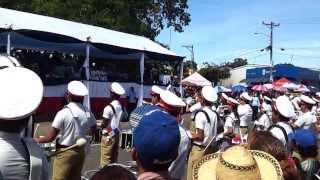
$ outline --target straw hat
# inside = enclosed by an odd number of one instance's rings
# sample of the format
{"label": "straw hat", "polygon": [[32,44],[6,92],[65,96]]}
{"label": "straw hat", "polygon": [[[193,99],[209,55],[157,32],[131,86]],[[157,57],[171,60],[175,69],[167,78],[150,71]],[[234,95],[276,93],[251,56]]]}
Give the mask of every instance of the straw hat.
{"label": "straw hat", "polygon": [[252,150],[248,150],[242,146],[233,146],[228,149],[222,153],[209,154],[200,159],[193,167],[193,180],[260,180],[283,180],[283,174],[280,165],[276,159],[267,153],[260,151]]}

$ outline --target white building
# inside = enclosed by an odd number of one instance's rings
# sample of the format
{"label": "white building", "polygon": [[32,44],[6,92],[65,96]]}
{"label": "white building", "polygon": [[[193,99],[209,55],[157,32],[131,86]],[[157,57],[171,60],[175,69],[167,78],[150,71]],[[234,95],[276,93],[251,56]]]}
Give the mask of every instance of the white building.
{"label": "white building", "polygon": [[241,66],[230,70],[230,77],[226,79],[222,79],[220,84],[226,87],[230,87],[234,84],[241,82],[245,82],[246,78],[246,70],[249,69],[264,67],[268,67],[268,65],[267,65],[250,64],[242,66]]}

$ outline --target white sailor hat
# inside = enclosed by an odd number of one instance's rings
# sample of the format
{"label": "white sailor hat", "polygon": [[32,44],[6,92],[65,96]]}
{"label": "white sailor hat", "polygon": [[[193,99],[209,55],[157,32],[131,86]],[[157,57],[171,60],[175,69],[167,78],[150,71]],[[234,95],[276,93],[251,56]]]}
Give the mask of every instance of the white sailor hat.
{"label": "white sailor hat", "polygon": [[162,90],[160,94],[160,97],[163,102],[170,106],[175,107],[182,107],[186,106],[186,105],[181,98],[176,95],[168,90]]}
{"label": "white sailor hat", "polygon": [[228,96],[224,93],[221,94],[224,99],[227,100],[228,100]]}
{"label": "white sailor hat", "polygon": [[88,95],[88,90],[87,88],[82,82],[78,81],[72,81],[68,83],[67,89],[70,94],[77,96],[84,96]]}
{"label": "white sailor hat", "polygon": [[249,101],[253,100],[252,99],[252,98],[247,92],[243,92],[240,96],[240,98],[243,98]]}
{"label": "white sailor hat", "polygon": [[267,96],[262,97],[264,98],[264,100],[271,102],[272,102],[272,99]]}
{"label": "white sailor hat", "polygon": [[125,90],[120,83],[116,82],[113,82],[111,85],[111,92],[112,92],[119,95],[124,95],[125,94]]}
{"label": "white sailor hat", "polygon": [[160,95],[160,93],[164,90],[162,89],[158,86],[157,85],[153,85],[151,88],[152,94],[156,94]]}
{"label": "white sailor hat", "polygon": [[320,92],[318,92],[317,91],[316,96],[320,97]]}
{"label": "white sailor hat", "polygon": [[0,93],[0,119],[5,120],[16,120],[24,118],[28,116],[33,112],[34,112],[41,102],[43,95],[43,84],[41,80],[37,74],[30,70],[25,68],[19,67],[8,67],[0,70],[0,80],[1,84]]}
{"label": "white sailor hat", "polygon": [[204,86],[202,89],[201,93],[205,100],[210,101],[208,102],[213,102],[217,101],[217,97],[218,98],[216,90],[211,86]]}
{"label": "white sailor hat", "polygon": [[228,96],[227,102],[230,103],[237,105],[240,103],[235,99],[230,97],[229,98]]}
{"label": "white sailor hat", "polygon": [[291,118],[295,116],[295,113],[294,108],[291,102],[288,97],[283,95],[284,96],[280,96],[276,99],[275,104],[275,106],[278,112],[283,116],[287,118]]}
{"label": "white sailor hat", "polygon": [[316,104],[316,102],[308,96],[304,95],[301,95],[300,97],[301,101],[302,101],[308,104],[312,105]]}
{"label": "white sailor hat", "polygon": [[0,56],[0,68],[3,67],[15,67],[20,66],[20,64],[17,59],[11,56],[1,55]]}

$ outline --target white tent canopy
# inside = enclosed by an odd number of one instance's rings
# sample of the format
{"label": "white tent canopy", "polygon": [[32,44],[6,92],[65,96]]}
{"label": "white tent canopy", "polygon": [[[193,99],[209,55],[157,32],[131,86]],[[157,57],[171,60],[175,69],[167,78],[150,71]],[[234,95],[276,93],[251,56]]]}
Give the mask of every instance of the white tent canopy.
{"label": "white tent canopy", "polygon": [[90,43],[104,44],[117,47],[146,52],[156,53],[164,55],[171,56],[179,57],[173,52],[165,48],[149,39],[144,37],[120,32],[107,29],[100,27],[69,21],[56,18],[23,12],[8,9],[0,8],[0,29],[8,29],[15,31],[24,30],[28,30],[30,31],[51,33],[72,38],[76,39],[85,43],[90,36]]}
{"label": "white tent canopy", "polygon": [[212,83],[201,75],[198,73],[196,72],[186,78],[182,80],[182,84],[190,84],[203,87],[204,86],[211,86],[212,84]]}

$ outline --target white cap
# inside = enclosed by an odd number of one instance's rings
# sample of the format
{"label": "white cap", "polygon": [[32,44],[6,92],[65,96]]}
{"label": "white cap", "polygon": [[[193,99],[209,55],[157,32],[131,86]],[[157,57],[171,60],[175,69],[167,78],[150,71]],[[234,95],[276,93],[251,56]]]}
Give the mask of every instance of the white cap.
{"label": "white cap", "polygon": [[217,97],[217,92],[215,90],[212,86],[204,86],[202,89],[201,93],[205,100],[210,101],[208,102],[213,102],[217,101],[218,95]]}
{"label": "white cap", "polygon": [[43,94],[43,85],[41,80],[37,74],[30,70],[25,68],[19,67],[8,67],[0,70],[0,80],[1,84],[0,93],[0,119],[7,120],[16,120],[21,119],[26,117],[36,110],[42,100]]}
{"label": "white cap", "polygon": [[247,92],[243,92],[240,96],[240,98],[243,98],[249,101],[253,100],[252,99],[252,98]]}
{"label": "white cap", "polygon": [[122,86],[122,85],[117,82],[113,82],[111,85],[111,91],[115,93],[116,94],[120,95],[124,95],[125,94],[125,90]]}
{"label": "white cap", "polygon": [[157,85],[153,85],[151,88],[151,91],[156,94],[159,94],[160,96],[161,91],[163,91],[163,89],[162,89],[158,86]]}
{"label": "white cap", "polygon": [[320,92],[318,92],[317,91],[316,96],[320,97]]}
{"label": "white cap", "polygon": [[272,99],[267,96],[264,96],[263,98],[268,101],[271,102],[272,102]]}
{"label": "white cap", "polygon": [[302,101],[308,104],[312,105],[316,104],[316,102],[308,96],[304,95],[301,95],[300,97],[301,101]]}
{"label": "white cap", "polygon": [[20,66],[20,64],[17,59],[11,56],[1,55],[0,56],[0,67],[16,67]]}
{"label": "white cap", "polygon": [[162,90],[160,94],[160,97],[162,101],[163,101],[167,104],[174,107],[182,107],[186,106],[186,105],[181,98],[176,95],[168,90]]}
{"label": "white cap", "polygon": [[284,96],[280,96],[276,99],[275,104],[276,107],[278,112],[283,116],[287,118],[291,118],[295,116],[295,113],[294,108],[288,97],[283,95]]}
{"label": "white cap", "polygon": [[88,95],[88,90],[87,88],[82,82],[78,81],[72,81],[68,83],[67,89],[70,94],[77,96],[84,96]]}
{"label": "white cap", "polygon": [[229,97],[228,97],[227,101],[228,101],[234,104],[238,105],[239,103],[236,99]]}
{"label": "white cap", "polygon": [[228,100],[228,96],[224,93],[221,94],[224,99],[227,100]]}

